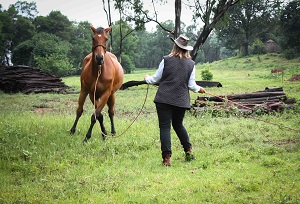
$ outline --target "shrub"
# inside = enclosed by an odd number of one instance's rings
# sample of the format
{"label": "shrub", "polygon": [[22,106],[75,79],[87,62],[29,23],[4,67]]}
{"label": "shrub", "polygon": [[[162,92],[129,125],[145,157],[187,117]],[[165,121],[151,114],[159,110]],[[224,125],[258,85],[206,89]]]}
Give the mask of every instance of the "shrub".
{"label": "shrub", "polygon": [[201,76],[203,80],[208,80],[208,81],[213,79],[213,74],[209,71],[210,70],[206,68],[206,69],[201,71]]}
{"label": "shrub", "polygon": [[300,55],[298,54],[300,53],[296,53],[298,52],[294,49],[288,49],[283,52],[283,53],[286,59],[290,60],[295,58]]}
{"label": "shrub", "polygon": [[251,47],[250,48],[250,53],[253,54],[264,54],[266,53],[266,49],[264,44],[261,40],[257,39],[255,39],[255,40]]}
{"label": "shrub", "polygon": [[134,64],[128,55],[124,54],[122,55],[121,64],[123,68],[125,73],[133,73],[131,72],[135,69],[135,65]]}

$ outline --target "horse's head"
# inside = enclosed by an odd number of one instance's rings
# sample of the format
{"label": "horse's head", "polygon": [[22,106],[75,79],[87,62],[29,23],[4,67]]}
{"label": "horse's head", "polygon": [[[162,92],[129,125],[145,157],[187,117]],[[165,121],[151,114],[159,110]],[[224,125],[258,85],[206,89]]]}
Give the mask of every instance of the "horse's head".
{"label": "horse's head", "polygon": [[106,51],[108,37],[108,33],[111,29],[111,27],[109,27],[105,29],[101,27],[97,28],[98,29],[94,28],[91,24],[90,28],[91,28],[93,32],[92,41],[92,51],[96,61],[97,65],[102,65],[104,59],[104,55]]}

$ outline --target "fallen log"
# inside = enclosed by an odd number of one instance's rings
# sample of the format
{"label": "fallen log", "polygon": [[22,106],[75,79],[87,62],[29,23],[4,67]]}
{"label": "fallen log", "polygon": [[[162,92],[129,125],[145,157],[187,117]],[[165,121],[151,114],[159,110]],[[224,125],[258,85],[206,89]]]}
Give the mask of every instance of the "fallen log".
{"label": "fallen log", "polygon": [[280,96],[285,95],[284,92],[253,92],[253,93],[237,94],[227,95],[226,98],[230,100],[245,99],[252,98],[269,97],[276,96]]}
{"label": "fallen log", "polygon": [[[196,81],[196,84],[202,87],[222,87],[222,84],[220,82],[206,81]],[[147,84],[145,80],[141,81],[129,81],[125,83],[123,83],[120,89],[120,90],[124,90],[130,87],[134,86],[138,86],[143,84]],[[159,83],[155,84],[155,85],[159,86]]]}
{"label": "fallen log", "polygon": [[145,80],[141,81],[129,81],[125,83],[124,82],[120,88],[120,90],[124,90],[130,87],[135,86],[142,85],[143,84],[147,84]]}

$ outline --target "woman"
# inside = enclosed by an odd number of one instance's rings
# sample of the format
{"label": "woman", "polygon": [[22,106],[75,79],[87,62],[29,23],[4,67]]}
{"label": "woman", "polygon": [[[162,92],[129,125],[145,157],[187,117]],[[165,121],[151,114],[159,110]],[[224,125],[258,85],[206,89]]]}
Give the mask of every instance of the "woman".
{"label": "woman", "polygon": [[177,39],[173,40],[174,44],[173,49],[168,56],[164,56],[155,74],[151,76],[147,75],[144,78],[148,84],[153,84],[160,83],[154,100],[156,107],[158,117],[160,132],[161,149],[162,153],[163,163],[164,166],[170,166],[170,159],[172,154],[171,143],[171,137],[170,133],[171,129],[171,124],[177,135],[185,152],[185,160],[190,161],[196,159],[192,153],[192,146],[190,142],[189,136],[183,124],[184,115],[186,110],[190,108],[190,97],[189,90],[200,93],[205,93],[205,91],[202,87],[197,85],[195,81],[195,64],[190,55],[188,50],[192,50],[192,47],[187,45],[189,40],[185,35],[180,35]]}

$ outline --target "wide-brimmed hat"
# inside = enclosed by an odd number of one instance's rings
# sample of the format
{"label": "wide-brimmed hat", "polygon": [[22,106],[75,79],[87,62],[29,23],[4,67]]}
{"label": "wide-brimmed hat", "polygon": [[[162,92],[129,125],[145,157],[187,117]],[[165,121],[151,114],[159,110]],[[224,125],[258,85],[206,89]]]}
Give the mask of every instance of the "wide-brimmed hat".
{"label": "wide-brimmed hat", "polygon": [[193,47],[192,46],[188,46],[188,44],[189,38],[183,35],[180,35],[179,37],[174,40],[173,38],[170,39],[174,41],[176,45],[185,50],[193,50]]}

